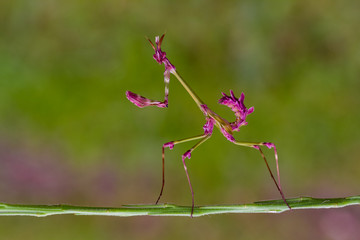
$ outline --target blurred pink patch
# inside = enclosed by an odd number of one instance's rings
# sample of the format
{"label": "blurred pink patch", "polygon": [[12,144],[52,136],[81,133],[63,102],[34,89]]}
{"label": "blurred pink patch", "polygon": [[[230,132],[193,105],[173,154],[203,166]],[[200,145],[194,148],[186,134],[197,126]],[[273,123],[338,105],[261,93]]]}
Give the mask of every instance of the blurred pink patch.
{"label": "blurred pink patch", "polygon": [[343,210],[332,210],[332,211],[324,215],[320,222],[320,227],[323,232],[329,239],[344,240],[351,240],[360,238],[360,222],[359,218],[350,212]]}

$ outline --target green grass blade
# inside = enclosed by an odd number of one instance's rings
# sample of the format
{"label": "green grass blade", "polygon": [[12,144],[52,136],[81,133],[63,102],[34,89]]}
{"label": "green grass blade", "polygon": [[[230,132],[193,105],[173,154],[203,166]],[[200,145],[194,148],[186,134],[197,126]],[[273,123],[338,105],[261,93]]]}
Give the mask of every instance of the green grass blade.
{"label": "green grass blade", "polygon": [[[119,217],[142,216],[190,216],[191,206],[181,206],[169,204],[147,205],[124,205],[118,208],[94,207],[90,207],[63,205],[25,205],[0,203],[0,216],[30,216],[43,217],[53,215],[65,214],[84,215],[119,216]],[[280,213],[289,210],[281,198],[280,200],[261,201],[249,204],[225,205],[198,206],[194,208],[194,217],[213,214],[236,213]],[[287,200],[293,211],[303,209],[318,209],[339,208],[354,205],[360,205],[360,196],[351,196],[353,197],[337,198],[318,198],[304,197],[288,199]]]}

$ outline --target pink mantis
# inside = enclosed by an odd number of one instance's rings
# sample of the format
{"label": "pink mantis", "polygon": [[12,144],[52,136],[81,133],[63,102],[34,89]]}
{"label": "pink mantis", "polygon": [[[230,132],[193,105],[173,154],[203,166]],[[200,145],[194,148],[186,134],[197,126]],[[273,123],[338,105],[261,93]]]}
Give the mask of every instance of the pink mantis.
{"label": "pink mantis", "polygon": [[[153,58],[160,64],[164,64],[165,68],[164,74],[165,90],[165,97],[164,101],[154,101],[129,91],[125,92],[127,97],[132,103],[141,108],[148,106],[156,106],[162,108],[168,107],[168,101],[170,74],[173,74],[182,85],[192,98],[205,116],[206,122],[203,127],[204,133],[200,135],[195,136],[165,143],[162,147],[162,184],[160,193],[157,199],[156,204],[158,203],[163,193],[165,182],[165,172],[164,168],[165,162],[165,148],[173,149],[174,145],[195,140],[199,140],[194,146],[182,155],[182,160],[185,171],[192,196],[192,200],[191,217],[192,217],[194,210],[194,194],[187,168],[185,160],[191,158],[191,153],[204,142],[211,137],[215,125],[229,141],[239,146],[250,147],[258,150],[264,160],[271,177],[273,180],[283,200],[290,210],[291,209],[286,200],[281,187],[278,159],[278,155],[274,144],[269,142],[243,142],[235,140],[233,136],[233,131],[239,131],[241,126],[247,126],[246,117],[254,111],[253,107],[247,109],[244,104],[244,93],[241,94],[240,99],[236,98],[232,90],[230,90],[230,96],[222,93],[223,97],[219,101],[219,103],[228,106],[235,113],[236,119],[234,122],[230,122],[221,117],[210,109],[195,93],[178,73],[174,65],[172,65],[166,56],[166,53],[161,50],[161,45],[165,35],[155,37],[155,45],[148,39],[155,52]],[[273,148],[276,162],[277,174],[277,182],[275,179],[264,154],[259,146],[265,146],[270,149]]]}

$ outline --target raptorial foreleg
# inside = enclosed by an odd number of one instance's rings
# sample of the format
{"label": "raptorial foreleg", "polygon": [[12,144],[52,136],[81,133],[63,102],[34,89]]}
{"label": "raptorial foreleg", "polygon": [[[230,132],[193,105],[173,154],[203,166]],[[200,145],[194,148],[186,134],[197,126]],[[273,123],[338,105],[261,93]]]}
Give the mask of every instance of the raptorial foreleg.
{"label": "raptorial foreleg", "polygon": [[137,94],[130,91],[127,91],[126,94],[127,97],[129,101],[130,101],[137,106],[141,108],[149,106],[156,106],[162,108],[168,107],[169,84],[170,80],[170,71],[166,70],[164,73],[165,93],[164,101],[155,101],[142,96]]}

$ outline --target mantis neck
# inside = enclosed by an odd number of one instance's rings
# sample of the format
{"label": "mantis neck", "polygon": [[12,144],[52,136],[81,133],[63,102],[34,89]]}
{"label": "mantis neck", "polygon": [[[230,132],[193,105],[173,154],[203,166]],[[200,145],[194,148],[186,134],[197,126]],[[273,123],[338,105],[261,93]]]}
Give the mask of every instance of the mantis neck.
{"label": "mantis neck", "polygon": [[185,81],[176,71],[176,70],[171,71],[171,72],[178,80],[189,94],[201,110],[202,110],[201,104],[202,105],[206,104],[196,95],[196,94]]}

